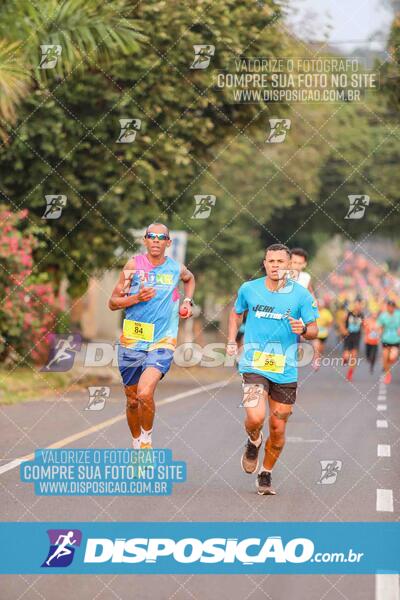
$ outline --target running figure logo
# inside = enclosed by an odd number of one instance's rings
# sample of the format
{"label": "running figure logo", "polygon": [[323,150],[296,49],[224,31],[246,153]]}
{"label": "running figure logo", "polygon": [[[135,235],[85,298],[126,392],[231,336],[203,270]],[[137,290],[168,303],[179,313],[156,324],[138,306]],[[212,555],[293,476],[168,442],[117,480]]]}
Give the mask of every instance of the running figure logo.
{"label": "running figure logo", "polygon": [[[279,278],[282,283],[277,290],[278,293],[284,294],[291,293],[294,287],[293,285],[293,281],[297,281],[298,277],[298,272],[293,269],[278,269]],[[289,316],[290,312],[289,308],[289,314],[284,316]]]}
{"label": "running figure logo", "polygon": [[215,50],[215,45],[193,45],[195,56],[193,63],[190,65],[190,69],[204,70],[209,66],[210,62],[212,56],[214,56]]}
{"label": "running figure logo", "polygon": [[321,474],[318,484],[324,484],[329,485],[335,483],[339,472],[341,471],[342,465],[342,461],[338,460],[320,460],[321,470]]}
{"label": "running figure logo", "polygon": [[290,128],[291,124],[291,119],[270,118],[269,120],[270,128],[270,132],[266,141],[266,143],[283,143]]}
{"label": "running figure logo", "polygon": [[72,368],[74,361],[76,352],[80,350],[82,341],[80,335],[71,335],[65,336],[55,335],[52,347],[50,353],[50,357],[48,363],[41,369],[42,371],[63,372],[70,370]]}
{"label": "running figure logo", "polygon": [[243,395],[242,401],[239,407],[249,408],[253,408],[259,405],[263,401],[264,395],[264,386],[261,384],[250,384],[242,383]]}
{"label": "running figure logo", "polygon": [[66,206],[67,200],[67,196],[61,194],[57,195],[45,195],[46,202],[46,206],[45,211],[41,219],[57,219],[61,216],[63,208]]}
{"label": "running figure logo", "polygon": [[195,195],[194,197],[196,205],[193,214],[191,218],[194,219],[204,219],[208,218],[211,212],[212,207],[214,207],[216,202],[216,195]]}
{"label": "running figure logo", "polygon": [[125,118],[119,119],[120,127],[120,133],[116,143],[132,143],[136,138],[137,131],[141,130],[141,120],[134,118]]}
{"label": "running figure logo", "polygon": [[104,408],[106,401],[110,396],[110,387],[106,386],[88,386],[89,398],[88,403],[84,410],[91,410],[96,411],[101,410]]}
{"label": "running figure logo", "polygon": [[42,55],[40,60],[39,69],[53,69],[57,65],[58,59],[61,55],[62,49],[61,45],[40,45]]}
{"label": "running figure logo", "polygon": [[366,210],[366,207],[369,206],[370,201],[370,197],[367,195],[348,195],[349,203],[349,208],[347,213],[344,219],[359,219],[363,218]]}
{"label": "running figure logo", "polygon": [[56,568],[69,566],[72,563],[76,547],[80,546],[82,539],[82,532],[79,530],[55,529],[51,529],[47,531],[48,537],[49,535],[50,546],[47,557],[41,566],[46,568],[51,567]]}

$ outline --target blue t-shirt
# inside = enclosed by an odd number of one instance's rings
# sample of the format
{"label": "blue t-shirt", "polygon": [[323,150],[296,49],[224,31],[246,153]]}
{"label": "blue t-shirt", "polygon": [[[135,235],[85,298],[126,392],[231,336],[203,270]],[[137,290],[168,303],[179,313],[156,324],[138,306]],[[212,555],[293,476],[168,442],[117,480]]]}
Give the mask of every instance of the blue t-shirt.
{"label": "blue t-shirt", "polygon": [[239,363],[239,373],[251,372],[260,374],[276,383],[288,383],[297,381],[297,363],[298,335],[292,332],[288,318],[290,316],[296,319],[301,318],[305,324],[313,322],[319,317],[316,301],[307,289],[296,282],[289,280],[285,287],[277,291],[270,291],[266,286],[266,277],[244,283],[239,289],[234,308],[238,315],[248,310],[244,339],[244,344]]}
{"label": "blue t-shirt", "polygon": [[393,344],[400,344],[400,336],[399,332],[400,326],[400,310],[396,309],[392,314],[386,311],[380,314],[377,321],[380,326],[382,326],[383,330],[381,341],[384,343]]}

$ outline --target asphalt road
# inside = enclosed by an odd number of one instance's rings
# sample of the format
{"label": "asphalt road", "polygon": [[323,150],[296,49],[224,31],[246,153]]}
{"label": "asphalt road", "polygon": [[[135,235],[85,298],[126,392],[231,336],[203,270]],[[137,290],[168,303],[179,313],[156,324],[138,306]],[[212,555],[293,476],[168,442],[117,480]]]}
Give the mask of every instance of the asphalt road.
{"label": "asphalt road", "polygon": [[[240,406],[240,381],[232,369],[223,375],[230,380],[226,385],[192,393],[205,382],[191,374],[184,383],[168,382],[168,376],[160,385],[157,394],[158,409],[153,438],[154,446],[172,448],[174,457],[187,463],[187,482],[175,486],[171,497],[39,497],[34,495],[33,486],[19,481],[19,468],[12,468],[12,460],[120,415],[124,405],[122,388],[114,386],[103,410],[86,412],[87,396],[80,393],[70,394],[62,401],[38,401],[0,408],[1,440],[0,487],[1,517],[3,521],[321,521],[398,521],[400,513],[400,472],[399,468],[400,414],[400,368],[395,372],[393,384],[384,392],[377,373],[370,376],[365,365],[361,363],[352,383],[346,382],[344,368],[324,365],[316,374],[307,367],[301,370],[299,394],[294,413],[288,423],[287,444],[273,475],[276,497],[261,497],[256,494],[254,476],[244,474],[240,467],[240,458],[244,445],[243,410]],[[111,599],[202,599],[337,600],[398,600],[398,591],[376,590],[375,576],[139,576],[0,576],[0,600],[68,598],[105,600]],[[67,447],[122,447],[129,445],[129,434],[124,420],[120,420],[69,443]],[[324,460],[342,462],[334,484],[320,484],[321,464]],[[387,427],[378,426],[377,421],[386,421]]]}

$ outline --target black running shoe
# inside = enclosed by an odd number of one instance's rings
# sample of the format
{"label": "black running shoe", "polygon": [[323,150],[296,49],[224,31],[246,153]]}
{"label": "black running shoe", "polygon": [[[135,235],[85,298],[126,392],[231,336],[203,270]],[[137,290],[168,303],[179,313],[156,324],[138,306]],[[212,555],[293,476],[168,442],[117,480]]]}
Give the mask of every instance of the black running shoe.
{"label": "black running shoe", "polygon": [[257,470],[259,462],[258,459],[259,451],[262,445],[263,434],[261,432],[261,442],[258,447],[254,444],[248,439],[245,449],[241,458],[241,464],[243,471],[249,474],[253,473]]}
{"label": "black running shoe", "polygon": [[272,487],[271,478],[271,472],[262,471],[257,477],[256,485],[257,489],[259,495],[275,495],[276,493]]}

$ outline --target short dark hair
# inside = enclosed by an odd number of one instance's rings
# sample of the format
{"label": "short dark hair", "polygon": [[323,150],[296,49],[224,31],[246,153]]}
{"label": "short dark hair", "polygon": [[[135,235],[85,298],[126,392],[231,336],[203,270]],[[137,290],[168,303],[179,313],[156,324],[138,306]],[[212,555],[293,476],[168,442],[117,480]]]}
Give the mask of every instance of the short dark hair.
{"label": "short dark hair", "polygon": [[307,251],[302,248],[298,247],[291,250],[291,254],[292,256],[295,255],[303,257],[306,260],[304,261],[308,261],[308,255]]}
{"label": "short dark hair", "polygon": [[146,227],[145,233],[144,235],[146,236],[150,227],[154,225],[161,225],[166,228],[168,236],[169,238],[170,236],[169,228],[163,223],[159,222],[154,222],[150,224]]}
{"label": "short dark hair", "polygon": [[265,251],[265,255],[270,251],[285,251],[288,255],[290,259],[291,256],[291,252],[289,248],[285,245],[280,243],[276,243],[267,247]]}

